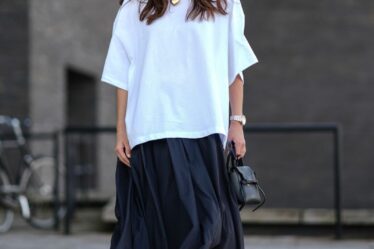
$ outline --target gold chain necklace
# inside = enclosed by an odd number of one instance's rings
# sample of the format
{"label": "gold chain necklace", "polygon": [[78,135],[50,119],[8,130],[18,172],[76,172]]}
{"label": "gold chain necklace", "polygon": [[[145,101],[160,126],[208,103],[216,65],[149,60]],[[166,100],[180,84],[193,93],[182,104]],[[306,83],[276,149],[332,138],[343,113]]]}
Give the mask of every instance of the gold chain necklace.
{"label": "gold chain necklace", "polygon": [[180,2],[180,0],[170,0],[171,2],[174,6]]}

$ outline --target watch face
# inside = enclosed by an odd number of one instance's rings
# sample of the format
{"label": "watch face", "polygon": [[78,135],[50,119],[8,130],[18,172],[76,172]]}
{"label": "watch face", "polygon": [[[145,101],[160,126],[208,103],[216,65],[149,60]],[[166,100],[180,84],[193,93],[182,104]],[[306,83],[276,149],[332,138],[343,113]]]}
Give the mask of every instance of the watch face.
{"label": "watch face", "polygon": [[246,118],[243,114],[242,118],[242,122],[244,126],[246,123]]}

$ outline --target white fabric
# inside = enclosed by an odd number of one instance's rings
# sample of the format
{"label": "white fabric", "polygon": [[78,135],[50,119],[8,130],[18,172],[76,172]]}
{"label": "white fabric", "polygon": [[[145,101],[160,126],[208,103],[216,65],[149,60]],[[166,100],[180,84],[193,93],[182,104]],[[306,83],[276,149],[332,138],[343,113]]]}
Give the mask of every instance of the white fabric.
{"label": "white fabric", "polygon": [[134,0],[126,0],[119,9],[113,25],[112,35],[102,75],[102,81],[128,91],[128,98],[125,121],[126,129],[131,149],[138,144],[151,140],[170,137],[198,138],[214,133],[219,133],[224,148],[226,146],[229,123],[229,88],[238,73],[244,81],[242,71],[258,61],[244,34],[245,17],[240,0],[228,0],[228,16],[215,14],[215,21],[198,21],[198,18],[192,21],[185,22],[188,5],[192,4],[192,0],[182,0],[175,6],[170,4],[165,15],[155,21],[149,26],[139,20],[138,6],[139,2]]}

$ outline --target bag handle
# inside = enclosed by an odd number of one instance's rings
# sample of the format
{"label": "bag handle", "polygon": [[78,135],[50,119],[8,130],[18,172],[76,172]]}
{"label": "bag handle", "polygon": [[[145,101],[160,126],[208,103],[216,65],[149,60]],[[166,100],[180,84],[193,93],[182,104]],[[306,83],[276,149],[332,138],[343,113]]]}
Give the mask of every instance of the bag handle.
{"label": "bag handle", "polygon": [[[237,158],[236,153],[235,144],[233,140],[231,142],[230,140],[229,152],[228,159],[226,162],[226,166],[229,173],[230,166],[229,168],[229,166],[230,158],[232,162],[232,164],[231,168],[235,166],[233,165],[240,166],[244,166],[242,158]],[[259,192],[261,196],[261,202],[251,211],[254,211],[258,209],[260,207],[266,202],[266,198],[265,194],[263,190],[257,182],[256,184],[259,190]],[[240,205],[239,210],[241,210],[245,205],[245,203],[244,203]],[[255,171],[252,172],[254,173],[256,177],[256,175]]]}
{"label": "bag handle", "polygon": [[236,152],[235,143],[232,139],[230,142],[231,147],[230,145],[229,147],[230,151],[232,154],[235,160],[235,164],[238,166],[243,166],[244,164],[243,165],[243,160],[242,158],[238,158],[236,155]]}

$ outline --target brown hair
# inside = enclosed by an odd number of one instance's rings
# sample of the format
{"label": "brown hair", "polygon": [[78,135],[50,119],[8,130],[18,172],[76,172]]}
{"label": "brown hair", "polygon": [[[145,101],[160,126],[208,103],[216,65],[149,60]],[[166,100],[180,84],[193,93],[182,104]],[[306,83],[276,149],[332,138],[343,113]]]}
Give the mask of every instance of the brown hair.
{"label": "brown hair", "polygon": [[[225,15],[227,14],[226,10],[227,4],[227,0],[193,0],[193,5],[192,9],[188,14],[186,20],[192,17],[192,20],[199,16],[200,16],[200,20],[205,19],[209,19],[211,16],[214,20],[214,12],[216,12]],[[146,4],[139,17],[140,21],[142,21],[146,18],[146,22],[148,25],[158,18],[160,18],[165,12],[169,4],[169,0],[148,0]],[[125,0],[119,0],[120,6]],[[213,5],[213,2],[216,2],[216,6]],[[222,4],[224,4],[225,8],[222,7]],[[150,14],[151,11],[154,14]],[[179,1],[185,1],[181,0]]]}

